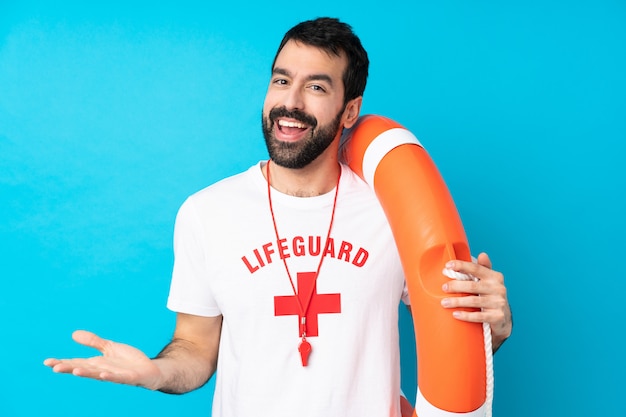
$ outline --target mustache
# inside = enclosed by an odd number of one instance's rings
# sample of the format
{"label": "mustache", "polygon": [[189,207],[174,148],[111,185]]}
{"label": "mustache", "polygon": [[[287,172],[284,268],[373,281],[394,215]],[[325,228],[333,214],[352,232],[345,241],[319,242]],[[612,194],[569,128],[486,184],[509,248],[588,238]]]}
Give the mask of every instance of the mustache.
{"label": "mustache", "polygon": [[282,117],[294,119],[300,122],[308,125],[314,128],[317,126],[317,119],[310,115],[298,110],[289,110],[283,106],[281,107],[273,108],[269,113],[269,120],[273,125],[277,118]]}

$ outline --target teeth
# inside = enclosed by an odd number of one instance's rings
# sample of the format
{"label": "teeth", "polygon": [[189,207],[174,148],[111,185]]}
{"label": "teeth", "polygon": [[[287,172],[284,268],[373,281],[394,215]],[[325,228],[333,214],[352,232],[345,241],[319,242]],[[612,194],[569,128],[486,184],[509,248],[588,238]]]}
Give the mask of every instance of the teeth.
{"label": "teeth", "polygon": [[278,122],[279,126],[288,127],[294,127],[302,129],[305,129],[306,127],[307,126],[303,124],[298,122],[292,122],[283,120],[279,120]]}

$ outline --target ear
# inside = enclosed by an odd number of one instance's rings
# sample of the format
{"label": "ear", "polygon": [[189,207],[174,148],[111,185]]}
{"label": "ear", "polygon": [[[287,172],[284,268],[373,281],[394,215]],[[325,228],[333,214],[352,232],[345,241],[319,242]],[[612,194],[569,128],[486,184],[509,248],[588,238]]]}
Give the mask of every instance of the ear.
{"label": "ear", "polygon": [[348,128],[352,127],[358,119],[360,113],[362,102],[362,95],[356,98],[349,101],[346,105],[343,115],[343,127]]}

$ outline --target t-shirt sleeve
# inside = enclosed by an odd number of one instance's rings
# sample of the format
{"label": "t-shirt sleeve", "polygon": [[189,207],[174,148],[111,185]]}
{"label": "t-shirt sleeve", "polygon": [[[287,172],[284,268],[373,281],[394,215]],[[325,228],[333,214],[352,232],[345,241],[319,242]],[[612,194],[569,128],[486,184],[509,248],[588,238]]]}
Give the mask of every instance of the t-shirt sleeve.
{"label": "t-shirt sleeve", "polygon": [[204,235],[205,231],[195,208],[192,200],[188,199],[183,204],[177,214],[174,231],[174,264],[167,306],[170,310],[181,313],[212,317],[220,315],[221,312],[212,294],[210,283],[210,273],[207,260],[207,247]]}

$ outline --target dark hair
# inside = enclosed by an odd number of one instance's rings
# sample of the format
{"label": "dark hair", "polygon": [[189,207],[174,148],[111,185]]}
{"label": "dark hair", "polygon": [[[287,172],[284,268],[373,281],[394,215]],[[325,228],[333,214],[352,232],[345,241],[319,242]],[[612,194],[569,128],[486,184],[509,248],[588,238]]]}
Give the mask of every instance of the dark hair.
{"label": "dark hair", "polygon": [[334,18],[324,17],[302,22],[290,29],[283,38],[277,51],[272,66],[273,70],[279,54],[287,42],[291,40],[319,48],[330,54],[340,56],[341,52],[345,53],[347,58],[347,67],[343,75],[344,91],[344,103],[363,95],[367,81],[369,61],[367,53],[363,47],[360,40],[353,31],[351,26]]}

